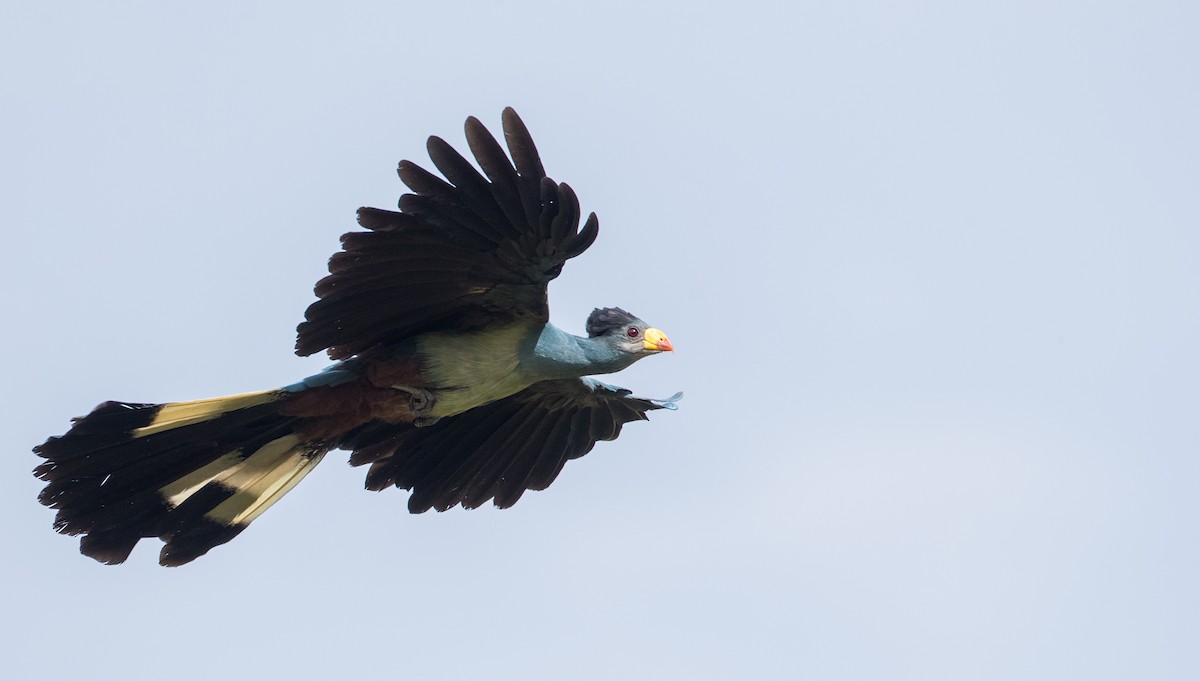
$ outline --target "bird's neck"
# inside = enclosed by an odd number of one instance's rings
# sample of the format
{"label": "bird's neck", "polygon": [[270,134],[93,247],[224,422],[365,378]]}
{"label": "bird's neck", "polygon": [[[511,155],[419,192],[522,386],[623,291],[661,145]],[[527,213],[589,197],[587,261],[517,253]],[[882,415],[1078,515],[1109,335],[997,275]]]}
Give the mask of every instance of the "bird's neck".
{"label": "bird's neck", "polygon": [[632,364],[636,356],[621,352],[599,339],[579,337],[565,332],[548,323],[537,336],[534,349],[530,357],[521,363],[523,368],[539,379],[568,378],[616,372]]}

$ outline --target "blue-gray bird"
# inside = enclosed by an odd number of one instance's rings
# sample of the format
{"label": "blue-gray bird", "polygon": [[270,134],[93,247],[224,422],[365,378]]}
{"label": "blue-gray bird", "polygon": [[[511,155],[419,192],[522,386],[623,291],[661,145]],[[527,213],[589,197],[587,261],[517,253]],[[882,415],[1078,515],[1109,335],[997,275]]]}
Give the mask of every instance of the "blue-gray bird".
{"label": "blue-gray bird", "polygon": [[55,530],[80,537],[81,552],[106,564],[122,563],[141,538],[161,538],[160,564],[179,566],[232,539],[311,471],[332,448],[349,449],[352,465],[369,465],[365,486],[376,491],[392,485],[410,490],[409,511],[478,506],[492,499],[499,508],[513,505],[524,492],[549,486],[568,460],[587,454],[597,441],[616,439],[624,423],[647,419],[647,411],[674,407],[681,394],[664,400],[644,399],[586,376],[616,372],[642,358],[674,349],[664,333],[618,307],[596,309],[586,320],[586,337],[572,335],[549,324],[547,286],[567,261],[590,247],[599,232],[594,212],[580,228],[579,202],[569,186],[549,179],[525,125],[510,107],[501,116],[509,155],[475,117],[466,120],[466,138],[482,174],[442,139],[430,137],[427,151],[443,179],[406,160],[397,173],[412,192],[401,197],[398,211],[359,208],[358,223],[367,230],[346,233],[298,329],[297,354],[310,355],[325,350],[337,362],[321,373],[284,388],[196,401],[161,404],[107,402],[75,421],[69,431],[34,448],[45,461],[34,472],[47,483],[38,499],[56,510]]}

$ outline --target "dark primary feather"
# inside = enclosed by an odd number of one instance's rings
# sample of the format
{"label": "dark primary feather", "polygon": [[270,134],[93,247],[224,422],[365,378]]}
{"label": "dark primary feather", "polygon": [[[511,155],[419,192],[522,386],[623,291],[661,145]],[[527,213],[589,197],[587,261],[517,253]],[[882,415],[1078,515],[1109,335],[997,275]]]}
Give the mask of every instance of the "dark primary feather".
{"label": "dark primary feather", "polygon": [[416,514],[432,508],[441,511],[458,504],[472,509],[494,498],[496,507],[507,508],[516,502],[526,490],[543,490],[554,481],[567,460],[588,454],[597,441],[616,439],[624,423],[647,419],[647,411],[671,407],[679,395],[664,401],[632,397],[629,391],[588,379],[564,379],[539,382],[519,393],[421,428],[377,422],[359,428],[340,441],[340,447],[353,450],[352,465],[371,464],[365,485],[375,491],[392,485],[411,490],[409,509]]}
{"label": "dark primary feather", "polygon": [[503,127],[511,161],[497,141],[475,117],[466,122],[466,139],[483,175],[446,142],[434,136],[428,142],[430,158],[445,180],[410,162],[402,161],[397,172],[413,193],[401,196],[398,212],[369,208],[359,209],[359,224],[370,231],[348,233],[342,237],[343,250],[330,258],[329,273],[315,288],[319,300],[310,306],[298,328],[297,353],[306,356],[326,348],[334,359],[346,358],[380,344],[391,344],[420,333],[435,331],[471,331],[524,319],[538,324],[548,321],[546,286],[559,273],[564,262],[586,250],[598,235],[598,219],[592,213],[581,230],[579,201],[570,187],[547,178],[531,136],[512,108],[503,111]]}

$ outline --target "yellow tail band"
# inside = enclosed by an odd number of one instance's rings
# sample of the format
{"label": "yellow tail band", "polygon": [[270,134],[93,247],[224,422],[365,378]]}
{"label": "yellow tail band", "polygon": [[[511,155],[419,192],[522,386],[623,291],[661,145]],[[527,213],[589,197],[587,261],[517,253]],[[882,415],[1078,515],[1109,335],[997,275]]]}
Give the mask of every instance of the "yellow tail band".
{"label": "yellow tail band", "polygon": [[163,404],[149,425],[134,429],[131,433],[132,438],[139,438],[159,432],[213,419],[225,413],[270,402],[278,398],[279,391],[268,390],[193,401]]}

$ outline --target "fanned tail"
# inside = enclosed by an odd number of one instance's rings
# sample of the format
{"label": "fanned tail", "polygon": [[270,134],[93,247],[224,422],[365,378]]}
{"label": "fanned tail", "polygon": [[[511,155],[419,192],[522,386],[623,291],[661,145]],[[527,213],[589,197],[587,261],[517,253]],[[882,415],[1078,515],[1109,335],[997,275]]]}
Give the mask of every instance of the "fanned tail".
{"label": "fanned tail", "polygon": [[279,412],[290,396],[286,391],[273,390],[188,402],[157,404],[105,402],[84,417],[76,419],[67,434],[51,438],[34,450],[47,461],[36,468],[34,474],[48,483],[38,498],[43,504],[58,509],[54,528],[64,534],[81,535],[80,552],[109,565],[124,562],[140,538],[159,537],[164,541],[159,563],[170,567],[183,564],[232,539],[304,477],[321,459],[332,443],[307,439],[297,431],[298,418]]}

